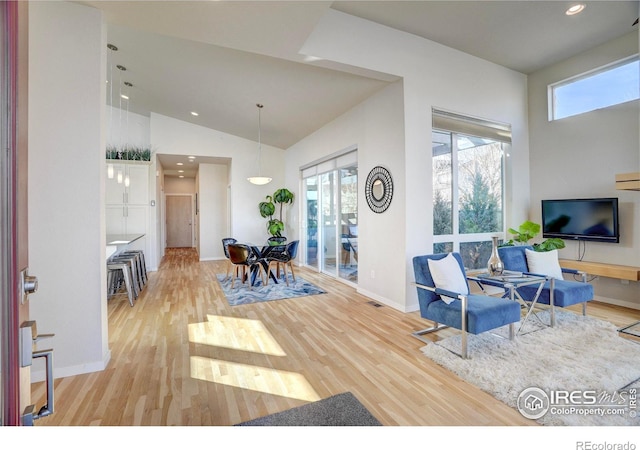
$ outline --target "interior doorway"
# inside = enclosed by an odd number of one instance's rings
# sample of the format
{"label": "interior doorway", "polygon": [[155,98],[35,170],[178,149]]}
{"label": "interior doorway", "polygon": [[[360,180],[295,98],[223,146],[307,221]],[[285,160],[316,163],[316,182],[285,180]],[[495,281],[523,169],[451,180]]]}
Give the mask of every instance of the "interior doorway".
{"label": "interior doorway", "polygon": [[193,247],[193,195],[180,195],[166,194],[166,247]]}

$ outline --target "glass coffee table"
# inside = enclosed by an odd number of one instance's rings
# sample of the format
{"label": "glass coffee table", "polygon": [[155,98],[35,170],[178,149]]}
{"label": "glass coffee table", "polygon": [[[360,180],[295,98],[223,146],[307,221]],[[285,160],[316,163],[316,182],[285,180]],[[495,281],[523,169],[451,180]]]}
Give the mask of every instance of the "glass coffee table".
{"label": "glass coffee table", "polygon": [[619,332],[631,335],[636,337],[640,337],[640,321],[631,324],[623,327],[618,330]]}
{"label": "glass coffee table", "polygon": [[[544,325],[548,326],[538,317],[534,311],[546,282],[550,280],[550,299],[551,327],[555,322],[555,312],[553,307],[554,301],[554,278],[546,276],[517,272],[505,271],[500,275],[490,275],[486,273],[467,275],[467,279],[476,283],[485,294],[490,295],[485,291],[486,286],[493,286],[504,290],[504,297],[508,295],[511,300],[517,301],[522,305],[526,312],[524,317],[516,334],[522,334],[523,328],[526,323],[532,314]],[[525,300],[518,291],[519,287],[537,285],[537,289],[533,299]]]}

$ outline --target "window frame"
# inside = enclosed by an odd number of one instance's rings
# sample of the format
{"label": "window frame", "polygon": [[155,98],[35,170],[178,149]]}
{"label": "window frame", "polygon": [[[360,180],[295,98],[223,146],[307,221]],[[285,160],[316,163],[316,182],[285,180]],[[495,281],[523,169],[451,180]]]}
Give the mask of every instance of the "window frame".
{"label": "window frame", "polygon": [[[452,233],[448,234],[433,235],[433,244],[442,243],[453,242],[455,251],[459,251],[459,244],[466,242],[475,242],[479,240],[489,240],[494,235],[506,233],[507,229],[506,184],[506,171],[507,155],[512,145],[503,141],[501,144],[510,146],[506,149],[503,148],[502,163],[501,187],[502,191],[502,230],[482,233],[460,233],[459,214],[459,174],[457,170],[452,170],[452,229]],[[459,163],[459,149],[456,143],[456,139],[452,137],[452,143],[451,164],[454,169],[458,167]],[[465,134],[453,131],[438,129],[432,131],[449,133],[453,136]]]}
{"label": "window frame", "polygon": [[[511,133],[511,125],[494,122],[484,121],[485,124],[495,124],[493,129],[499,132],[490,131],[483,136],[475,135],[475,136],[491,140],[502,145],[501,169],[502,209],[502,230],[482,233],[460,233],[459,226],[459,174],[457,169],[459,165],[458,157],[460,149],[457,143],[457,136],[473,136],[473,135],[464,131],[464,123],[456,130],[450,128],[456,128],[455,124],[449,127],[436,126],[435,114],[440,114],[439,110],[433,109],[434,118],[432,126],[432,144],[433,142],[433,133],[447,133],[450,137],[452,171],[451,176],[451,184],[452,232],[448,234],[432,234],[433,251],[436,252],[436,246],[444,244],[451,244],[451,251],[460,252],[460,245],[478,242],[485,243],[490,247],[494,236],[506,237],[509,200],[507,193],[509,182],[508,172],[509,156],[512,150]],[[467,120],[474,120],[473,117]]]}
{"label": "window frame", "polygon": [[[341,232],[342,228],[343,201],[342,184],[344,180],[342,174],[344,169],[354,169],[356,179],[355,226],[358,222],[358,188],[359,184],[358,177],[358,148],[354,146],[304,166],[300,168],[300,183],[303,200],[300,207],[300,236],[304,237],[301,241],[301,260],[303,265],[312,269],[317,272],[326,274],[340,281],[353,286],[357,286],[358,281],[349,275],[340,264],[342,244]],[[330,207],[336,211],[333,224],[335,235],[335,244],[331,249],[331,254],[335,253],[335,267],[326,264],[324,252],[317,252],[315,258],[315,264],[310,264],[308,249],[309,238],[308,229],[308,211],[307,180],[316,179],[316,201],[317,215],[316,248],[324,248],[328,243],[324,241],[327,236],[323,233],[324,226],[322,222],[323,191],[322,176],[332,173],[334,177],[330,191],[333,193]],[[357,259],[353,265],[357,266]]]}
{"label": "window frame", "polygon": [[[598,110],[607,108],[628,102],[621,102],[588,110],[561,117],[556,117],[557,106],[556,97],[556,89],[562,87],[611,71],[628,64],[640,61],[640,54],[635,54],[624,58],[565,79],[552,83],[547,86],[548,114],[548,121],[551,122]],[[632,101],[640,99],[640,94],[638,98],[627,100]]]}

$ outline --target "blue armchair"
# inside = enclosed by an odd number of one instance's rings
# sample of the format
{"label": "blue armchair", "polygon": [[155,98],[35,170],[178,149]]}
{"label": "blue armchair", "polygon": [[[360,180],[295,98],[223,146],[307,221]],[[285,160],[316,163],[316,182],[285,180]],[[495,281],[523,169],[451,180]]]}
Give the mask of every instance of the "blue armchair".
{"label": "blue armchair", "polygon": [[[555,306],[564,307],[582,303],[582,314],[586,315],[586,304],[593,299],[594,293],[593,286],[586,281],[586,273],[574,269],[562,268],[560,272],[569,274],[580,275],[582,281],[572,281],[561,279],[554,279],[553,304],[550,304],[550,283],[548,280],[541,292],[537,304],[550,305],[551,315],[551,326],[555,326]],[[527,261],[526,250],[533,250],[532,246],[511,246],[498,248],[498,252],[506,270],[521,272],[526,273],[531,273]],[[536,286],[523,286],[517,290],[525,301],[535,298],[536,290]]]}
{"label": "blue armchair", "polygon": [[462,277],[461,285],[466,286],[466,292],[454,292],[437,287],[432,273],[429,266],[429,260],[438,261],[443,259],[450,254],[438,254],[418,256],[413,258],[413,264],[421,317],[434,322],[434,326],[426,329],[414,332],[414,336],[426,342],[421,336],[448,327],[459,329],[462,333],[462,346],[460,356],[465,359],[468,357],[467,342],[467,333],[477,334],[509,324],[509,336],[512,340],[514,336],[514,323],[520,321],[520,305],[508,299],[469,294],[469,287],[467,282],[461,257],[458,253],[451,253],[458,264],[452,269],[459,270],[459,274],[455,273],[453,275]]}

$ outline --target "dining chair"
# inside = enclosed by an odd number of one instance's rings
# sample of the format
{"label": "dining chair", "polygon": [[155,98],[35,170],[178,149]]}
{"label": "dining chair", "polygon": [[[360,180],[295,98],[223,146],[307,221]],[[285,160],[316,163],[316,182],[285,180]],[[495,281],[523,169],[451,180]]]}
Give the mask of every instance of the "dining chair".
{"label": "dining chair", "polygon": [[[286,272],[286,266],[288,265],[290,269],[293,281],[296,281],[293,263],[293,261],[297,256],[297,252],[299,244],[299,240],[295,240],[286,245],[286,252],[288,259],[283,265]],[[288,281],[287,284],[288,286]]]}
{"label": "dining chair", "polygon": [[[271,275],[272,265],[276,265],[276,274],[273,279],[276,280],[280,273],[280,265],[287,261],[286,249],[286,245],[273,245],[268,247],[268,252],[265,254],[264,259],[266,262],[266,270],[267,274],[266,279],[266,284],[268,284]],[[285,274],[285,280],[286,278],[286,272]]]}
{"label": "dining chair", "polygon": [[[295,240],[285,245],[283,252],[273,252],[273,255],[267,257],[269,264],[269,273],[270,271],[270,267],[272,263],[276,263],[276,271],[278,277],[279,275],[281,266],[282,267],[286,284],[289,286],[287,271],[287,266],[289,267],[294,283],[296,280],[292,262],[297,256],[297,251],[299,244],[299,240]],[[267,283],[268,281],[268,274],[267,272]]]}
{"label": "dining chair", "polygon": [[[256,258],[248,245],[235,243],[231,243],[228,245],[229,259],[235,270],[232,279],[231,288],[234,289],[235,278],[240,277],[243,284],[245,280],[249,279],[249,288],[252,289],[252,284],[250,279],[250,273],[257,270],[260,273],[264,286],[265,282],[262,270],[262,266],[258,258]],[[249,273],[247,273],[247,268],[249,269]]]}
{"label": "dining chair", "polygon": [[223,238],[222,241],[224,253],[227,263],[226,275],[225,279],[228,278],[233,267],[233,264],[231,263],[229,254],[228,245],[237,242],[237,240],[233,238]]}

